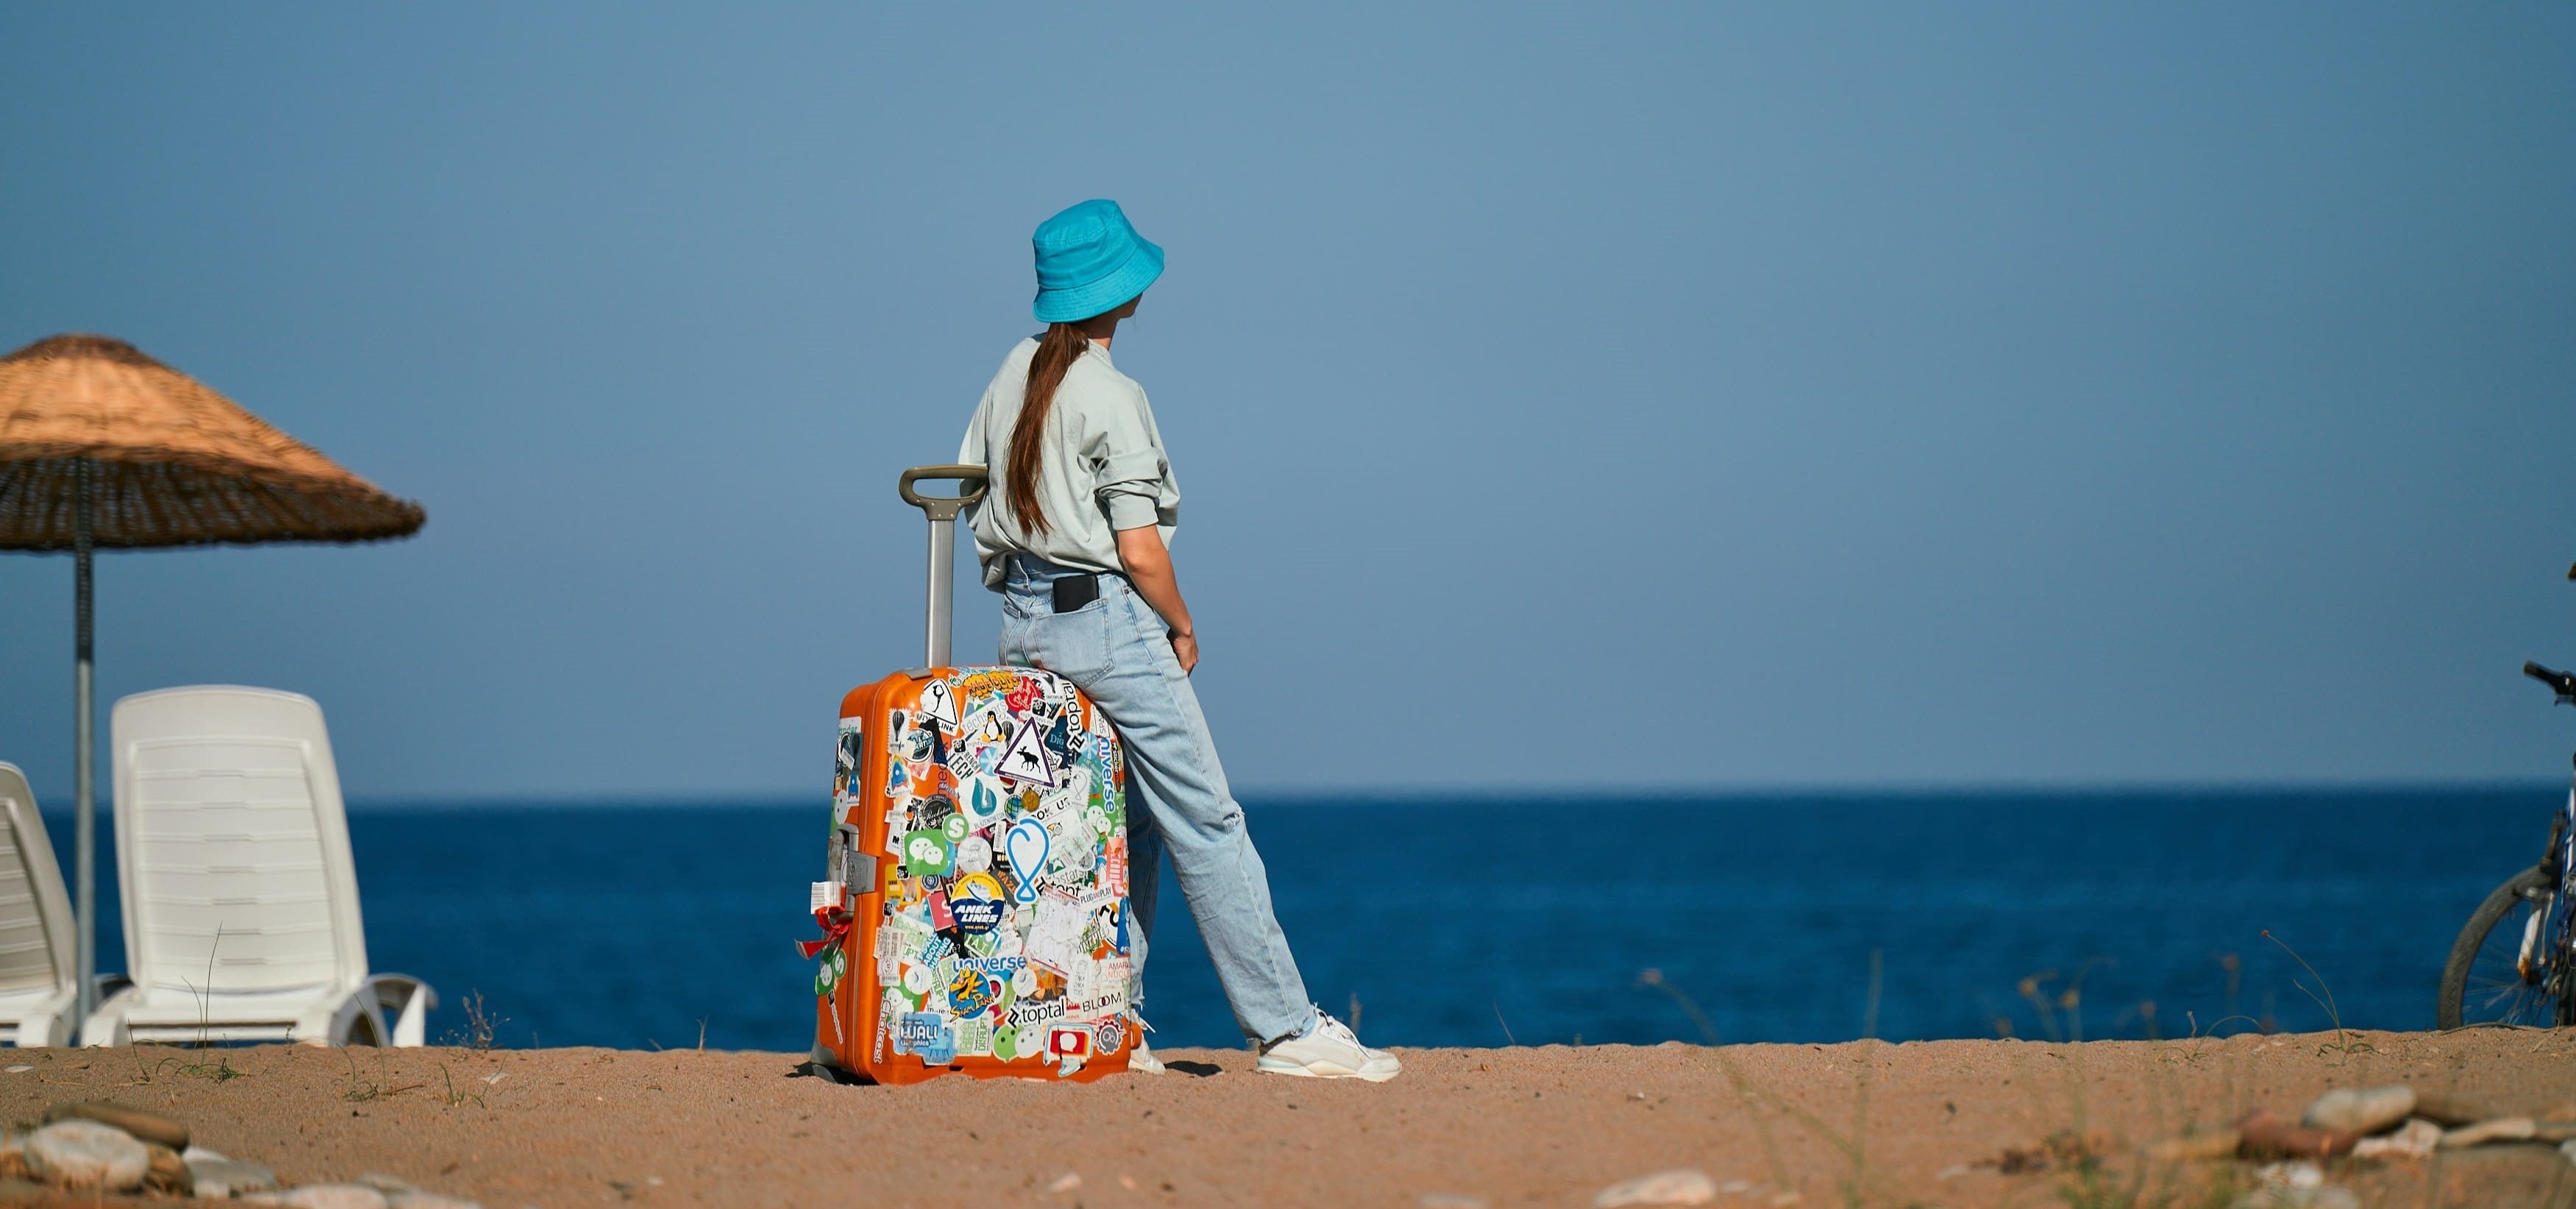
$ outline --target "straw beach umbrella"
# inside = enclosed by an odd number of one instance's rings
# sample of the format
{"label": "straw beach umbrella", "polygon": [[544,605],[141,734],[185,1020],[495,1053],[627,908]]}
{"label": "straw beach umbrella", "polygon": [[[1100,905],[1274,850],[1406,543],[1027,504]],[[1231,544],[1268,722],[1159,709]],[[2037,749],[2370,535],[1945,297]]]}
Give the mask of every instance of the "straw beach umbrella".
{"label": "straw beach umbrella", "polygon": [[425,522],[423,508],[385,493],[202,385],[115,338],[70,333],[41,340],[0,358],[0,550],[71,552],[75,558],[75,765],[79,1010],[84,1018],[92,1006],[96,960],[92,667],[92,550],[300,541],[352,542],[407,537]]}

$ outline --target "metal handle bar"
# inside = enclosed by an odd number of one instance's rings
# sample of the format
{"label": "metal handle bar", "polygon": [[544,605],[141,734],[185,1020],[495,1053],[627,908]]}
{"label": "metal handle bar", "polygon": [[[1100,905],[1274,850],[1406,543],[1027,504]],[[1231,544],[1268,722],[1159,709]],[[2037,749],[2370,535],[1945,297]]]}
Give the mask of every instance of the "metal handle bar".
{"label": "metal handle bar", "polygon": [[[899,493],[906,502],[923,510],[932,521],[952,520],[964,509],[980,501],[986,495],[988,474],[985,466],[952,464],[914,467],[903,471],[899,479]],[[961,494],[954,496],[926,496],[915,490],[914,483],[923,480],[958,480]]]}
{"label": "metal handle bar", "polygon": [[[985,498],[989,474],[984,466],[951,464],[914,467],[901,472],[898,491],[905,501],[923,510],[929,522],[928,573],[924,668],[945,667],[949,662],[951,650],[954,523],[960,512]],[[922,479],[959,481],[959,496],[925,496],[916,490],[914,484]]]}

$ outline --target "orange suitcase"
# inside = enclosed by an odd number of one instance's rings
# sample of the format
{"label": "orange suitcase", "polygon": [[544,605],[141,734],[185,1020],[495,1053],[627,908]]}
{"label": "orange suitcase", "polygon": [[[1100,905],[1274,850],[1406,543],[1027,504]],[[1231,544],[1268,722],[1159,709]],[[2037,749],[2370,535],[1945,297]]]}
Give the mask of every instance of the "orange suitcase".
{"label": "orange suitcase", "polygon": [[[864,1080],[888,1084],[914,1083],[946,1074],[1088,1080],[1125,1068],[1138,1028],[1130,1003],[1124,766],[1118,741],[1105,717],[1069,682],[1037,668],[947,666],[955,517],[983,495],[983,467],[938,465],[905,471],[900,494],[930,516],[928,664],[852,690],[841,704],[826,880],[813,884],[812,910],[825,936],[799,948],[816,962],[817,1059]],[[958,497],[923,496],[913,484],[922,479],[960,481]]]}

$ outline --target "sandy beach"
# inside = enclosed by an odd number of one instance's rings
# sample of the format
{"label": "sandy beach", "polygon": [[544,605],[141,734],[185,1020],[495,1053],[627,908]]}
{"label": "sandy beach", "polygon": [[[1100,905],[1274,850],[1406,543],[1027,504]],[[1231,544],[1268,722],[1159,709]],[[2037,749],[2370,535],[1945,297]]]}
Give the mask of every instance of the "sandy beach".
{"label": "sandy beach", "polygon": [[[2255,1162],[2157,1163],[2144,1153],[2155,1140],[2224,1124],[2257,1106],[2293,1115],[2321,1090],[2398,1082],[2509,1114],[2576,1116],[2576,1033],[2479,1031],[2447,1035],[2363,1033],[2065,1045],[2017,1041],[1409,1050],[1403,1077],[1381,1086],[1255,1076],[1243,1051],[1173,1051],[1171,1073],[1079,1085],[947,1079],[912,1088],[854,1087],[791,1075],[802,1056],[759,1052],[289,1048],[23,1051],[0,1079],[7,1114],[24,1122],[58,1101],[105,1098],[188,1122],[199,1145],[272,1167],[287,1182],[320,1182],[380,1173],[499,1209],[528,1205],[1195,1205],[1582,1206],[1614,1182],[1670,1168],[1698,1168],[1722,1189],[1714,1204],[2056,1205],[2085,1176],[2067,1161],[2073,1138],[2103,1158],[2096,1180],[2193,1205],[2257,1179]],[[2526,1143],[2438,1153],[2433,1160],[2329,1160],[2325,1176],[2371,1205],[2540,1205],[2575,1183],[2554,1147]],[[17,1186],[18,1203],[47,1203],[39,1190]]]}

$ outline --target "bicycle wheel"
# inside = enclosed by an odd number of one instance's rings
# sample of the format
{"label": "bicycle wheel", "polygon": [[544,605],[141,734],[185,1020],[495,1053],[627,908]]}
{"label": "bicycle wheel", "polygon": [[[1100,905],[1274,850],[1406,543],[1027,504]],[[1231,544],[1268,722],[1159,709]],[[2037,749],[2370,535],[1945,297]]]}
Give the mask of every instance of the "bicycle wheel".
{"label": "bicycle wheel", "polygon": [[2562,938],[2552,935],[2546,915],[2553,898],[2545,868],[2533,867],[2502,884],[2484,900],[2457,937],[2443,973],[2437,1010],[2437,1026],[2445,1030],[2475,1025],[2552,1026],[2563,1022],[2558,990],[2563,980],[2549,967],[2561,947]]}

